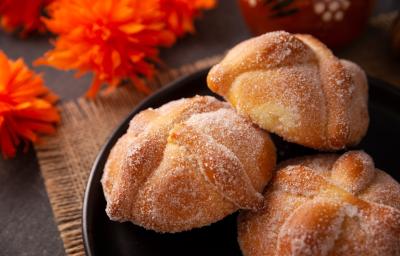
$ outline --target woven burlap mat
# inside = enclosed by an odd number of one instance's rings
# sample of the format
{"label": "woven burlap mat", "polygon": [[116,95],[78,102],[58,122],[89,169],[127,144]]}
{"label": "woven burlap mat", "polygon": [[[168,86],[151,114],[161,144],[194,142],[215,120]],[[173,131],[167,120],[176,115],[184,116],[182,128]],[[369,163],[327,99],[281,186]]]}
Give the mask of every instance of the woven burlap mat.
{"label": "woven burlap mat", "polygon": [[[60,108],[62,122],[54,136],[46,137],[43,142],[35,146],[40,167],[54,215],[67,255],[85,255],[84,250],[81,231],[81,222],[83,195],[91,167],[101,147],[111,133],[136,105],[145,98],[145,95],[136,92],[130,86],[125,86],[106,96],[101,96],[93,102],[82,98],[62,104]],[[180,68],[160,73],[150,85],[155,89],[160,88],[178,77],[192,73],[216,63],[219,57],[211,57]]]}

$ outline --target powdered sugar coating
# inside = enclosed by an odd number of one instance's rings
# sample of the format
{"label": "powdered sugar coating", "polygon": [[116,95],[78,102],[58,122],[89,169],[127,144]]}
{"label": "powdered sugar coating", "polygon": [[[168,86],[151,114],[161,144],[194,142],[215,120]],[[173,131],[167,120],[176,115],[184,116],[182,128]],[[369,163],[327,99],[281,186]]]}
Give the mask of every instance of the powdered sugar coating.
{"label": "powdered sugar coating", "polygon": [[337,59],[328,48],[316,39],[307,35],[294,35],[281,31],[268,33],[245,41],[232,48],[222,61],[211,69],[207,78],[209,88],[227,99],[240,114],[249,118],[261,127],[282,137],[286,140],[317,149],[328,150],[334,150],[341,149],[347,146],[357,144],[365,134],[369,123],[367,104],[368,96],[368,87],[365,73],[355,64],[351,62]]}
{"label": "powdered sugar coating", "polygon": [[264,209],[256,213],[244,212],[240,214],[238,225],[239,241],[243,254],[247,256],[272,255],[400,255],[400,185],[384,172],[375,168],[372,159],[362,151],[351,151],[339,157],[334,155],[323,155],[294,159],[284,163],[280,167],[275,178],[270,184],[265,193]]}
{"label": "powdered sugar coating", "polygon": [[263,198],[260,193],[270,178],[275,162],[275,149],[267,133],[256,127],[239,115],[225,103],[208,96],[195,96],[197,97],[170,102],[157,109],[150,109],[143,111],[134,117],[127,132],[112,149],[104,171],[102,182],[107,204],[106,211],[110,218],[117,221],[130,221],[146,228],[161,232],[178,232],[210,224],[223,218],[240,208],[257,209],[262,205]]}

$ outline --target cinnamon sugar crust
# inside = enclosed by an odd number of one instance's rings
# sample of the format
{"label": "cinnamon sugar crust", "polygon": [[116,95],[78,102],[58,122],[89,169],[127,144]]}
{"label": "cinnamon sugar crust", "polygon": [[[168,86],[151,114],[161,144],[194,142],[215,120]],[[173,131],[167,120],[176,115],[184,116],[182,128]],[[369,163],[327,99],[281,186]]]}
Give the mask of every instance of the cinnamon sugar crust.
{"label": "cinnamon sugar crust", "polygon": [[243,254],[247,256],[276,255],[377,255],[400,255],[400,185],[387,174],[380,170],[375,168],[371,157],[361,151],[351,151],[341,156],[333,155],[319,155],[290,160],[282,164],[265,192],[264,209],[256,213],[247,211],[241,213],[238,219],[238,238]]}
{"label": "cinnamon sugar crust", "polygon": [[240,116],[227,104],[209,96],[197,96],[192,98],[178,100],[168,103],[157,109],[148,109],[141,112],[133,118],[126,134],[122,136],[112,150],[105,167],[102,182],[107,204],[106,212],[111,219],[117,221],[130,221],[140,226],[160,232],[178,232],[211,224],[240,209],[259,209],[262,205],[263,199],[261,192],[271,177],[276,159],[275,148],[268,134]]}
{"label": "cinnamon sugar crust", "polygon": [[221,62],[213,67],[210,71],[207,78],[207,84],[212,91],[222,96],[242,115],[250,119],[262,128],[279,135],[288,141],[317,149],[330,151],[340,149],[357,144],[366,133],[369,121],[367,105],[368,97],[368,88],[366,76],[363,70],[352,62],[336,58],[326,46],[310,35],[295,35],[280,31],[268,33],[245,41],[232,48]]}

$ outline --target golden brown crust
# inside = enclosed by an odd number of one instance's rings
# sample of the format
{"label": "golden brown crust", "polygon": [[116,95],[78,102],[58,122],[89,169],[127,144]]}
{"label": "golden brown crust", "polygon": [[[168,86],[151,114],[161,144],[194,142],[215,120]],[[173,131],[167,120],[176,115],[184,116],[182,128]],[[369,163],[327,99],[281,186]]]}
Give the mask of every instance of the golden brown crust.
{"label": "golden brown crust", "polygon": [[256,213],[248,212],[242,212],[239,217],[238,224],[239,241],[243,254],[247,256],[278,255],[392,255],[400,255],[400,185],[384,172],[375,168],[372,159],[365,153],[361,151],[351,151],[339,157],[335,155],[320,155],[295,159],[282,164],[265,193],[264,209]]}
{"label": "golden brown crust", "polygon": [[367,105],[368,92],[365,73],[355,64],[348,61],[337,59],[328,48],[316,39],[308,35],[294,35],[284,32],[272,32],[243,42],[231,49],[223,60],[211,69],[207,78],[207,82],[210,89],[226,98],[239,113],[249,118],[261,127],[282,136],[286,140],[317,149],[328,150],[334,150],[357,144],[365,134],[369,123]]}
{"label": "golden brown crust", "polygon": [[103,189],[107,202],[107,213],[111,219],[119,221],[130,221],[146,228],[161,232],[177,232],[207,225],[219,220],[240,208],[249,209],[257,209],[262,206],[263,198],[260,193],[270,178],[276,159],[274,146],[267,133],[256,127],[240,116],[227,104],[212,97],[195,96],[197,97],[170,102],[157,109],[150,109],[143,111],[134,117],[126,134],[122,136],[112,150],[106,164],[102,180]]}

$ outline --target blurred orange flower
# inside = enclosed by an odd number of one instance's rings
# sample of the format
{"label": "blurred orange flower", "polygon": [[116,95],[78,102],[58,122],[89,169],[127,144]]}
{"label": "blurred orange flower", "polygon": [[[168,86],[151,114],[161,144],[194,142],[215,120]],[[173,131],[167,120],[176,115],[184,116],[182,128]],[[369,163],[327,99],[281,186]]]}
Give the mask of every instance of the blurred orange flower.
{"label": "blurred orange flower", "polygon": [[6,31],[11,32],[18,30],[22,30],[21,31],[20,35],[25,36],[30,33],[35,31],[42,32],[46,31],[45,26],[41,20],[41,16],[43,12],[45,7],[54,0],[0,0],[0,9],[1,25]]}
{"label": "blurred orange flower", "polygon": [[[127,78],[131,80],[138,90],[148,93],[149,89],[139,78],[144,77],[149,78],[153,76],[159,53],[158,48],[172,45],[176,40],[176,36],[188,31],[192,31],[193,24],[188,20],[198,14],[196,8],[209,5],[210,0],[185,1],[181,0],[66,0],[57,0],[50,5],[48,9],[50,19],[45,19],[45,23],[50,31],[59,36],[54,43],[55,48],[49,51],[35,63],[49,65],[64,70],[76,69],[78,76],[87,72],[93,72],[93,81],[86,96],[94,97],[104,83],[108,83],[111,89],[116,88],[122,80]],[[180,7],[174,11],[169,9],[175,5]],[[208,3],[202,5],[201,2]]]}
{"label": "blurred orange flower", "polygon": [[0,51],[0,146],[3,157],[7,158],[15,156],[17,146],[22,142],[27,146],[29,141],[35,142],[39,139],[37,133],[48,134],[54,132],[54,124],[60,120],[60,117],[57,110],[53,105],[57,98],[49,89],[45,87],[42,78],[29,69],[21,58],[15,61],[9,60],[5,54]]}
{"label": "blurred orange flower", "polygon": [[188,32],[193,33],[194,29],[193,20],[200,14],[200,10],[204,10],[213,8],[217,2],[214,0],[160,0],[160,5],[161,11],[165,14],[165,18],[167,23],[168,29],[172,30],[178,37],[183,35]]}

